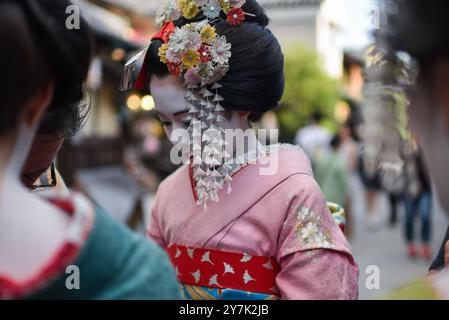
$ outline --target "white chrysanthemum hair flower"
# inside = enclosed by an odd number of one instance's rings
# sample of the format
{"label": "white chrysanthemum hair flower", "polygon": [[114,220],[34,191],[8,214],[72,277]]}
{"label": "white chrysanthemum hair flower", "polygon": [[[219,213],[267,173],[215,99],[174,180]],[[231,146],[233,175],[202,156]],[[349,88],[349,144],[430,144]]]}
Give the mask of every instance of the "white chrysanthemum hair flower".
{"label": "white chrysanthemum hair flower", "polygon": [[209,19],[214,19],[220,16],[221,9],[222,11],[220,3],[216,0],[208,0],[206,4],[202,6],[203,14]]}
{"label": "white chrysanthemum hair flower", "polygon": [[221,36],[219,37],[218,37],[214,40],[212,42],[210,51],[213,57],[215,62],[222,65],[227,64],[231,56],[231,49],[232,45],[226,41],[226,37],[225,36]]}

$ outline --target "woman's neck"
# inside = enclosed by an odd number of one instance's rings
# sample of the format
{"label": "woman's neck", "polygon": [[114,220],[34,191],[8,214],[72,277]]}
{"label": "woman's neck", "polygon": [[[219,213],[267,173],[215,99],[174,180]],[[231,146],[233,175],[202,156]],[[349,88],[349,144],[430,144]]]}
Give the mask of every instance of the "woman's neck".
{"label": "woman's neck", "polygon": [[[256,156],[260,151],[261,153],[261,144],[258,139],[253,129],[248,128],[246,132],[244,130],[244,138],[238,139],[239,142],[245,144],[242,146],[237,146],[234,150],[234,158],[237,159],[244,157],[252,156]],[[246,163],[246,161],[252,160],[254,159],[244,159]]]}
{"label": "woman's neck", "polygon": [[[247,159],[249,155],[258,155],[262,146],[258,139],[254,129],[251,126],[248,120],[244,117],[240,117],[237,112],[231,114],[229,122],[223,126],[224,129],[232,131],[232,135],[229,137],[225,133],[225,140],[232,143],[230,145],[234,148],[229,152],[232,156],[234,162],[247,162],[254,159]],[[233,141],[230,141],[231,137]]]}

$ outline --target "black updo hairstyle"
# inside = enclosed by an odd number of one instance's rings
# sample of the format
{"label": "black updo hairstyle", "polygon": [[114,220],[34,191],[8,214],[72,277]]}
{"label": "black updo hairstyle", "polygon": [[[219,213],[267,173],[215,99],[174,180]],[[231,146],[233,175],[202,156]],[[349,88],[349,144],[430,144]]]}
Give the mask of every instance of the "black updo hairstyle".
{"label": "black updo hairstyle", "polygon": [[[226,36],[227,42],[232,43],[231,56],[229,63],[230,67],[226,74],[219,82],[223,87],[217,91],[225,100],[222,104],[225,109],[237,111],[251,111],[249,121],[257,121],[267,111],[277,107],[284,91],[284,58],[279,42],[268,28],[269,20],[263,8],[254,0],[247,0],[242,8],[244,12],[254,15],[254,17],[247,15],[242,23],[236,26],[229,25],[223,12],[221,14],[221,20],[213,23],[217,34]],[[160,61],[158,50],[163,42],[159,40],[153,40],[148,50],[150,56],[149,63],[149,71],[148,80],[152,75],[165,76],[169,74],[166,65]],[[204,16],[201,12],[194,20],[188,20],[182,17],[174,22],[175,26],[180,27],[188,23],[204,20]]]}
{"label": "black updo hairstyle", "polygon": [[6,107],[1,111],[0,124],[0,134],[7,132],[15,127],[18,116],[25,102],[42,89],[47,82],[54,79],[54,95],[50,105],[47,109],[39,128],[39,133],[49,133],[61,136],[69,136],[74,134],[79,130],[88,111],[89,107],[84,101],[84,94],[83,85],[87,77],[91,56],[91,43],[90,32],[86,22],[80,18],[80,29],[67,29],[66,22],[68,15],[65,10],[73,3],[67,0],[23,0],[19,1],[5,0],[0,3],[0,38],[4,44],[1,49],[0,56],[1,69],[3,73],[0,83],[0,93],[1,103]]}

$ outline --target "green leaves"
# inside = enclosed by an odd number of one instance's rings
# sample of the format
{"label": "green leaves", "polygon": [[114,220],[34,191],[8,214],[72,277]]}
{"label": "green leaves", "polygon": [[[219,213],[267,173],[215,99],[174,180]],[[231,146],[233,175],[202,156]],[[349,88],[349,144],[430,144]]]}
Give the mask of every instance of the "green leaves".
{"label": "green leaves", "polygon": [[335,106],[339,100],[340,94],[338,82],[329,77],[320,66],[318,56],[311,50],[301,46],[297,45],[289,48],[285,52],[285,78],[286,82],[284,95],[281,104],[281,108],[277,111],[281,128],[281,139],[285,141],[291,141],[299,127],[306,125],[312,113],[317,110],[330,119],[334,119],[334,110]]}

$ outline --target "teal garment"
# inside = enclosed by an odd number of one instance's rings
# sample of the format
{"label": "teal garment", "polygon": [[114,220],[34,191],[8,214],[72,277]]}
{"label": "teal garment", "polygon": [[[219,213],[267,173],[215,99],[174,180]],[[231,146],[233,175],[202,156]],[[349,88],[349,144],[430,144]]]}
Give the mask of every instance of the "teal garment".
{"label": "teal garment", "polygon": [[318,182],[327,201],[333,202],[342,205],[346,202],[346,198],[348,190],[348,183],[347,170],[345,164],[336,152],[332,151],[322,153],[315,159],[314,166],[314,173],[316,181]]}
{"label": "teal garment", "polygon": [[65,283],[68,275],[64,274],[40,291],[27,298],[29,299],[107,299],[146,299],[169,300],[181,299],[181,290],[168,257],[158,245],[131,231],[126,227],[117,222],[101,210],[97,209],[94,226],[76,261],[72,264],[78,266],[80,271],[80,290],[67,290]]}

